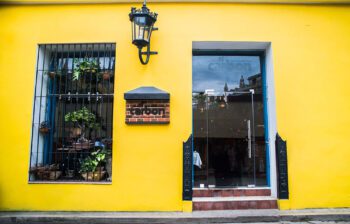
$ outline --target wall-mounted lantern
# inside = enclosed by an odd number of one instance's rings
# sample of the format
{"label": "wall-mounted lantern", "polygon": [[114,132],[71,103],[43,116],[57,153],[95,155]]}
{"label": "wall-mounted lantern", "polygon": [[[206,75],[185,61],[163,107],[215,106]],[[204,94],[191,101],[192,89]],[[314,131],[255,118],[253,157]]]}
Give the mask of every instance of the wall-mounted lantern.
{"label": "wall-mounted lantern", "polygon": [[[150,12],[146,5],[146,0],[145,0],[141,9],[137,9],[132,6],[129,16],[130,20],[132,24],[132,43],[138,47],[139,54],[139,58],[142,64],[147,64],[151,55],[158,53],[150,51],[150,41],[151,35],[153,30],[158,30],[158,28],[153,27],[157,19],[157,13]],[[145,46],[147,49],[144,53],[142,50]],[[144,60],[143,55],[147,55]]]}

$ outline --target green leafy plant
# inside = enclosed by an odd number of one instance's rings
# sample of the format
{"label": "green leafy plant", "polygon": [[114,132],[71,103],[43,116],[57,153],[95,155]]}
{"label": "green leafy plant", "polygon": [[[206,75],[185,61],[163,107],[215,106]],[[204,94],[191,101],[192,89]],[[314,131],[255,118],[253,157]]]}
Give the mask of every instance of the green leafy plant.
{"label": "green leafy plant", "polygon": [[87,57],[85,57],[81,62],[79,59],[75,59],[74,62],[73,77],[73,81],[77,80],[79,79],[81,75],[88,74],[93,74],[97,73],[100,67],[98,61],[95,59],[90,59]]}
{"label": "green leafy plant", "polygon": [[88,140],[85,138],[85,134],[86,128],[92,129],[93,128],[98,128],[98,124],[96,122],[96,118],[95,114],[91,113],[86,107],[83,107],[83,108],[77,111],[70,112],[65,115],[65,121],[68,122],[73,122],[78,125],[78,126],[81,130],[81,135],[79,139],[77,140],[80,142],[85,142]]}
{"label": "green leafy plant", "polygon": [[106,162],[106,157],[108,153],[108,151],[104,149],[98,149],[98,150],[93,152],[83,160],[81,160],[81,164],[80,171],[78,172],[82,173],[91,172],[95,172],[97,168]]}

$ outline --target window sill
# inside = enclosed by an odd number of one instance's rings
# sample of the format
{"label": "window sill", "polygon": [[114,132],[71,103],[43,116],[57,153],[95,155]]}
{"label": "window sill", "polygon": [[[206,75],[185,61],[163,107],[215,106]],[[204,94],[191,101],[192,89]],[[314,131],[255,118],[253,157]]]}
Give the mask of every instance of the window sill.
{"label": "window sill", "polygon": [[113,183],[110,181],[101,181],[97,182],[89,181],[28,181],[28,184],[78,184],[99,185],[110,185]]}

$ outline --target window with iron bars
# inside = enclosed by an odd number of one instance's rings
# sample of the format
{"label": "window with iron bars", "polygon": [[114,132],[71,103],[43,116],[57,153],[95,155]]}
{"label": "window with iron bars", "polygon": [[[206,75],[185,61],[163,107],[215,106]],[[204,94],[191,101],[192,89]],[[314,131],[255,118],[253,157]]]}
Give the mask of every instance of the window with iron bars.
{"label": "window with iron bars", "polygon": [[110,182],[112,175],[112,139],[113,109],[115,70],[115,44],[111,43],[96,44],[43,44],[38,47],[32,129],[29,181],[34,182],[50,181],[61,182],[78,182],[82,181],[95,182]]}

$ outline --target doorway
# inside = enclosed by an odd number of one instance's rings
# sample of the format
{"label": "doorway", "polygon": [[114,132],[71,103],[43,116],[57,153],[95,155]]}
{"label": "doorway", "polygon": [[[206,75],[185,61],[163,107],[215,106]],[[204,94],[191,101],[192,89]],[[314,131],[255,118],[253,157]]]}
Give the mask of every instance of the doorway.
{"label": "doorway", "polygon": [[193,126],[194,174],[194,187],[207,188],[213,187],[217,188],[224,187],[246,187],[267,186],[267,151],[265,141],[265,127],[263,71],[263,63],[264,57],[262,52],[253,53],[220,51],[193,51],[193,87],[192,92]]}

